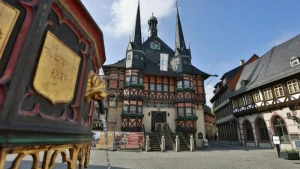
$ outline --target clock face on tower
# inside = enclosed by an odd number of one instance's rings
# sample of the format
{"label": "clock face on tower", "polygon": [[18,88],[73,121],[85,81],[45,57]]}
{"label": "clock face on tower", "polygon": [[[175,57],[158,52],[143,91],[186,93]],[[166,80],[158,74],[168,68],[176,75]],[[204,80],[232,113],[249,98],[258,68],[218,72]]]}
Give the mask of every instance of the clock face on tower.
{"label": "clock face on tower", "polygon": [[151,48],[156,50],[160,50],[160,43],[158,42],[151,42],[150,45]]}

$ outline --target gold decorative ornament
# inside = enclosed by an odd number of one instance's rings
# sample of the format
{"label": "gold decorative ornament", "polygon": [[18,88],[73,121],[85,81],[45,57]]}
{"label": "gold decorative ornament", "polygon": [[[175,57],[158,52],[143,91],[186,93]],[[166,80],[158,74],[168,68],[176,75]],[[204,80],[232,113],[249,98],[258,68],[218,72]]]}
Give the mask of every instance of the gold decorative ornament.
{"label": "gold decorative ornament", "polygon": [[88,80],[86,88],[86,93],[85,95],[86,99],[88,102],[92,100],[103,100],[107,98],[107,85],[106,81],[100,78],[100,76],[95,73],[91,70],[89,73],[88,78]]}
{"label": "gold decorative ornament", "polygon": [[46,37],[40,58],[38,64],[36,72],[33,83],[35,90],[41,95],[45,97],[50,100],[52,104],[59,103],[69,103],[73,98],[77,79],[79,67],[80,62],[81,58],[50,32],[48,30]]}
{"label": "gold decorative ornament", "polygon": [[[21,162],[24,157],[28,155],[32,156],[33,161],[32,164],[32,169],[53,169],[55,165],[56,161],[57,155],[61,154],[62,158],[62,163],[67,162],[68,166],[68,169],[76,169],[77,165],[77,160],[79,165],[79,169],[82,169],[83,164],[86,169],[89,163],[91,142],[86,142],[84,143],[75,144],[59,145],[34,146],[26,147],[22,147],[4,148],[0,149],[0,169],[4,169],[7,154],[17,154],[16,158],[13,160],[11,168],[14,169],[19,169]],[[42,166],[40,166],[40,152],[44,152],[44,154],[42,162]]]}
{"label": "gold decorative ornament", "polygon": [[15,8],[2,1],[0,1],[0,40],[0,60],[7,43],[13,29],[20,12]]}

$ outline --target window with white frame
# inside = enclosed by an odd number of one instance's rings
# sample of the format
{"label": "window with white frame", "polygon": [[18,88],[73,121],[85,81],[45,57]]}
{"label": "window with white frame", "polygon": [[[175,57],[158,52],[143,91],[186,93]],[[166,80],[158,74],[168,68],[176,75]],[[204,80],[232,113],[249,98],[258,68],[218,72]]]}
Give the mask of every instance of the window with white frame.
{"label": "window with white frame", "polygon": [[263,90],[264,98],[267,100],[269,100],[273,98],[272,92],[271,88],[268,88]]}
{"label": "window with white frame", "polygon": [[284,96],[284,92],[283,89],[282,84],[279,84],[274,86],[274,91],[275,95],[277,98],[280,97]]}
{"label": "window with white frame", "polygon": [[138,114],[141,115],[142,113],[142,107],[140,106],[138,106]]}
{"label": "window with white frame", "polygon": [[184,80],[184,88],[190,88],[190,81],[188,80]]}
{"label": "window with white frame", "polygon": [[193,108],[186,108],[186,117],[188,117],[193,116],[192,109]]}
{"label": "window with white frame", "polygon": [[143,79],[144,78],[140,77],[140,85],[143,85]]}
{"label": "window with white frame", "polygon": [[155,84],[152,84],[151,82],[150,87],[150,91],[155,91]]}
{"label": "window with white frame", "polygon": [[242,106],[244,106],[244,102],[243,97],[239,97],[238,100],[240,108]]}
{"label": "window with white frame", "polygon": [[252,93],[253,97],[253,101],[256,102],[257,102],[261,101],[260,96],[258,91],[256,91]]}
{"label": "window with white frame", "polygon": [[296,93],[299,92],[299,88],[298,83],[296,79],[292,80],[291,80],[287,82],[288,89],[290,94]]}
{"label": "window with white frame", "polygon": [[250,94],[246,94],[246,98],[247,104],[249,104],[253,103],[252,95]]}
{"label": "window with white frame", "polygon": [[128,114],[128,106],[126,105],[124,106],[123,107],[123,112],[124,114]]}
{"label": "window with white frame", "polygon": [[130,110],[129,114],[136,114],[136,106],[130,106]]}
{"label": "window with white frame", "polygon": [[136,76],[132,76],[132,79],[131,84],[138,84],[138,77]]}
{"label": "window with white frame", "polygon": [[178,108],[178,116],[183,117],[184,117],[184,108]]}
{"label": "window with white frame", "polygon": [[161,84],[157,84],[157,91],[161,91]]}
{"label": "window with white frame", "polygon": [[177,88],[182,88],[182,81],[178,81],[177,84]]}
{"label": "window with white frame", "polygon": [[237,99],[233,99],[233,108],[238,108],[239,107],[238,102],[238,100]]}
{"label": "window with white frame", "polygon": [[125,80],[125,84],[130,84],[130,76],[127,76]]}
{"label": "window with white frame", "polygon": [[168,92],[168,85],[163,85],[163,88],[164,92]]}

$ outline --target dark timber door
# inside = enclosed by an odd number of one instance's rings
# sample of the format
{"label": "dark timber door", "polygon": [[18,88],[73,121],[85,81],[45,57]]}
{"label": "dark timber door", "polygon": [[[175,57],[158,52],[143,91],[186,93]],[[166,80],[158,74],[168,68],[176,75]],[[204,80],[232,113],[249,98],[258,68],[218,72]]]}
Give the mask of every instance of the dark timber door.
{"label": "dark timber door", "polygon": [[152,111],[152,125],[151,130],[154,131],[155,131],[155,124],[158,123],[166,123],[166,112],[156,112]]}

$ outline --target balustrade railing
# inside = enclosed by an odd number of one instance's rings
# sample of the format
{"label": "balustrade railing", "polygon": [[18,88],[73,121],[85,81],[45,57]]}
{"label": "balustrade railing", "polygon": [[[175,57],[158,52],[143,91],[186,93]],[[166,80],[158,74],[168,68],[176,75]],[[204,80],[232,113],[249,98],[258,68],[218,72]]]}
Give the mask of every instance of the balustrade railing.
{"label": "balustrade railing", "polygon": [[145,144],[146,136],[145,127],[143,123],[142,127],[143,137],[144,135],[143,141],[144,139],[143,144],[144,149],[145,148]]}
{"label": "balustrade railing", "polygon": [[178,133],[186,144],[190,149],[190,145],[189,141],[190,143],[189,138],[187,139],[185,135],[187,135],[180,132],[178,132]]}

